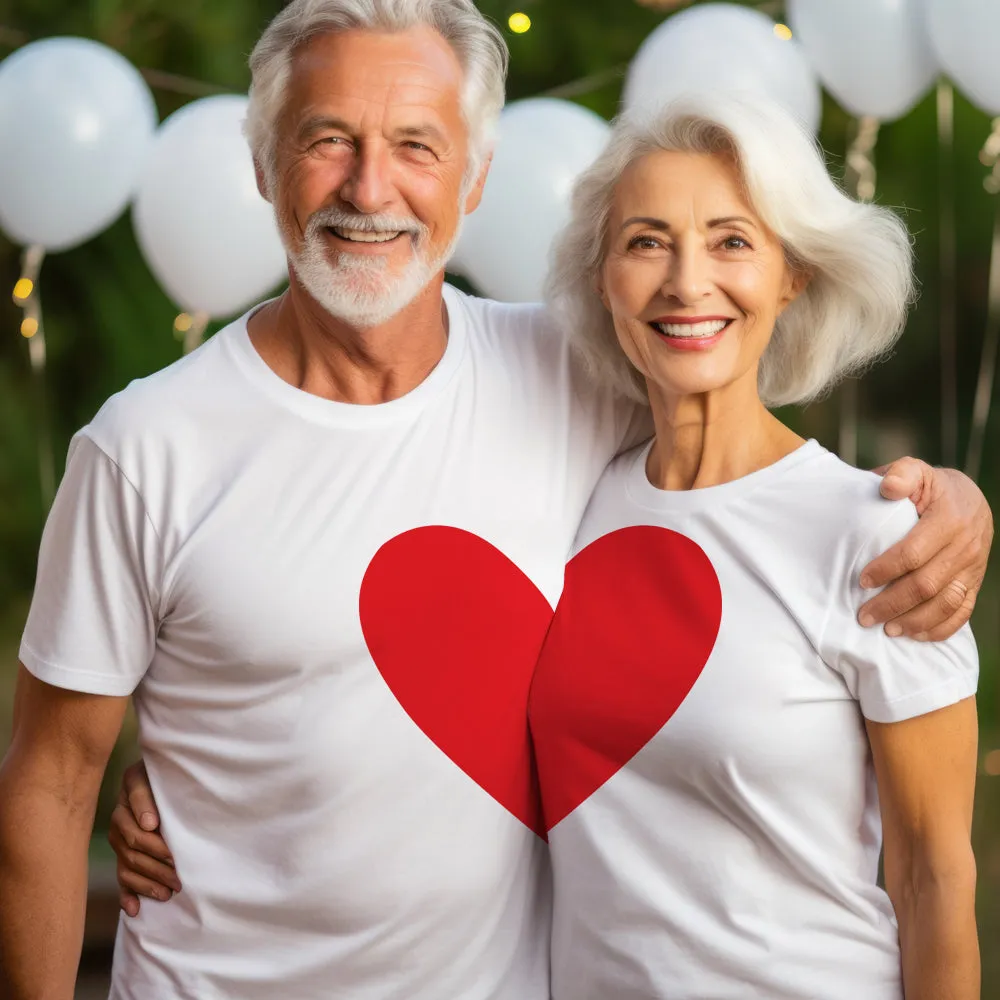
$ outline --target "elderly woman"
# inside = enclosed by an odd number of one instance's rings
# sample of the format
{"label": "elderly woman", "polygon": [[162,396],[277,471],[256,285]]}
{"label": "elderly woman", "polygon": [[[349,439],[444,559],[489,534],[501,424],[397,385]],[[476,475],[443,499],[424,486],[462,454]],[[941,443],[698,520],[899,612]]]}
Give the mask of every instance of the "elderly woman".
{"label": "elderly woman", "polygon": [[[976,756],[976,649],[968,627],[939,645],[892,640],[856,624],[860,567],[916,523],[914,506],[881,500],[876,476],[856,470],[784,425],[770,408],[810,400],[886,353],[902,329],[911,287],[910,244],[902,223],[886,210],[850,201],[831,181],[815,146],[782,111],[740,102],[698,98],[651,121],[620,120],[609,149],[577,185],[573,218],[557,249],[549,302],[573,332],[595,374],[651,404],[656,437],[610,464],[591,501],[532,687],[530,716],[554,871],[553,993],[555,1000],[750,1000],[970,1000],[979,996],[971,822]],[[886,892],[876,883],[883,829]]]}

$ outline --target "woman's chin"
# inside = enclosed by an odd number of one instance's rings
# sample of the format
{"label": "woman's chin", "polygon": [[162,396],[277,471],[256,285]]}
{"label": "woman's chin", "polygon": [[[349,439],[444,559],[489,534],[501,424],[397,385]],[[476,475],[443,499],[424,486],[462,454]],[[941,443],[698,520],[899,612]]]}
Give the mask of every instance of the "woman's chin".
{"label": "woman's chin", "polygon": [[[668,398],[703,395],[724,390],[739,380],[739,374],[729,371],[722,372],[714,370],[691,371],[696,366],[664,365],[657,371],[647,372],[646,379],[650,392]],[[678,370],[683,367],[689,370]]]}

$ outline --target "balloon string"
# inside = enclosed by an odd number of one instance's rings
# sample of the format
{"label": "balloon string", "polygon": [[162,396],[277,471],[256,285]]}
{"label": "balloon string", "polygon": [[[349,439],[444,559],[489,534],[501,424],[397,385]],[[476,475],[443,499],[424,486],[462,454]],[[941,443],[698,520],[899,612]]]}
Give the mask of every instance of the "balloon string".
{"label": "balloon string", "polygon": [[940,293],[941,429],[942,457],[945,466],[954,467],[958,461],[957,326],[957,237],[954,168],[954,89],[950,82],[941,79],[937,89],[937,116],[939,151],[939,236]]}
{"label": "balloon string", "polygon": [[[984,440],[989,419],[998,358],[1000,354],[1000,199],[998,199],[995,211],[989,282],[987,320],[973,409],[972,423],[965,467],[966,474],[976,481],[980,475]],[[983,183],[987,191],[994,195],[1000,194],[1000,117],[993,121],[992,131],[980,156],[981,162],[993,170]]]}
{"label": "balloon string", "polygon": [[41,496],[45,509],[49,509],[55,493],[55,479],[54,456],[49,418],[46,381],[47,352],[40,297],[38,289],[40,272],[45,256],[45,248],[40,245],[30,245],[23,251],[21,275],[14,287],[13,300],[22,310],[21,334],[28,342],[28,352],[35,386],[39,473]]}
{"label": "balloon string", "polygon": [[190,326],[185,330],[183,345],[183,351],[185,355],[196,349],[202,343],[206,329],[210,319],[210,314],[202,310],[192,314]]}
{"label": "balloon string", "polygon": [[[877,175],[874,158],[880,127],[879,119],[869,116],[857,119],[854,136],[848,147],[846,158],[847,172],[847,182],[859,200],[868,202],[875,196]],[[859,416],[859,384],[856,378],[848,377],[843,383],[840,392],[839,438],[838,449],[840,457],[849,464],[856,465],[858,460]]]}

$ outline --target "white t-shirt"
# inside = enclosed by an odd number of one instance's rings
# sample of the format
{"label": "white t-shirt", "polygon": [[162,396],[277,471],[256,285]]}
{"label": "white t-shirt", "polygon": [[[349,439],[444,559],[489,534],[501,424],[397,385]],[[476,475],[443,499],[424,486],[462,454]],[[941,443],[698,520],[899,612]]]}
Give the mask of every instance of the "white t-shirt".
{"label": "white t-shirt", "polygon": [[582,523],[562,596],[532,684],[530,715],[554,874],[553,997],[562,1000],[901,1000],[900,954],[892,905],[876,882],[881,833],[877,794],[864,718],[888,723],[928,713],[975,694],[977,649],[967,626],[948,642],[931,645],[887,638],[879,627],[865,631],[856,622],[861,567],[904,535],[917,520],[912,504],[881,500],[877,476],[852,469],[812,441],[770,467],[728,484],[686,492],[658,491],[644,475],[648,444],[616,459],[600,482]]}
{"label": "white t-shirt", "polygon": [[47,683],[85,692],[135,697],[143,755],[184,890],[167,904],[144,901],[139,918],[120,921],[111,994],[119,1000],[547,1000],[551,873],[539,828],[527,730],[527,686],[561,586],[565,561],[591,490],[622,440],[633,409],[588,389],[571,361],[566,340],[547,326],[539,309],[476,300],[446,287],[450,334],[444,357],[419,388],[385,405],[363,406],[326,401],[283,382],[254,351],[243,317],[187,358],[114,396],[73,441],[67,470],[43,537],[37,584],[20,654],[28,670]]}

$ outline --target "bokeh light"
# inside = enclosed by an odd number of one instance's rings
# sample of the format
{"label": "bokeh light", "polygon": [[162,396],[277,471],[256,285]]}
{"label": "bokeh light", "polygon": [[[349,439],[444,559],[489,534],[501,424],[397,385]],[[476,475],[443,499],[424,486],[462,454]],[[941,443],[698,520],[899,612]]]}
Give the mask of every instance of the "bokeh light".
{"label": "bokeh light", "polygon": [[530,17],[526,14],[522,12],[517,12],[510,15],[508,22],[509,28],[515,33],[521,34],[527,32],[531,27],[532,23]]}

